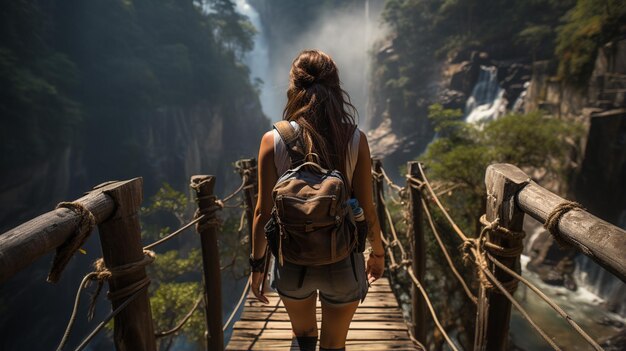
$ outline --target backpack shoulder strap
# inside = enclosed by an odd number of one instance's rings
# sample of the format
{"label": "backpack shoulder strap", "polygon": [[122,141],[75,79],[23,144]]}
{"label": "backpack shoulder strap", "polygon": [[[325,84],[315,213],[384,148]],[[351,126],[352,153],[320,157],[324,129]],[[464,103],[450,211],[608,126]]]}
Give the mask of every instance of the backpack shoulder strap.
{"label": "backpack shoulder strap", "polygon": [[304,155],[299,131],[296,131],[289,121],[283,120],[274,124],[273,126],[276,130],[283,141],[286,144],[291,163],[291,167],[294,167],[304,162]]}

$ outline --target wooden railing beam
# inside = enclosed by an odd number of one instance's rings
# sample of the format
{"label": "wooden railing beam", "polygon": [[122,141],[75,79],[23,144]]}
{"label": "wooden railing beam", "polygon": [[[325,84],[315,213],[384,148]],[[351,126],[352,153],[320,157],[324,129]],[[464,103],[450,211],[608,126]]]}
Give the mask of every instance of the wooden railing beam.
{"label": "wooden railing beam", "polygon": [[[31,264],[39,258],[55,250],[75,234],[80,219],[78,213],[66,208],[59,208],[41,215],[6,232],[0,236],[0,283],[5,281],[18,272]],[[97,225],[110,218],[116,208],[116,204],[113,198],[105,193],[109,190],[136,180],[135,179],[121,182],[112,182],[95,188],[84,196],[74,201],[80,204],[94,215]]]}
{"label": "wooden railing beam", "polygon": [[[572,245],[575,249],[590,257],[600,265],[614,274],[623,281],[626,282],[626,239],[626,231],[599,218],[583,210],[576,209],[564,213],[559,222],[558,229],[560,238]],[[543,224],[554,209],[560,204],[568,201],[531,181],[529,176],[512,164],[495,164],[490,166],[511,180],[524,180],[528,183],[517,192],[515,204],[523,211]]]}

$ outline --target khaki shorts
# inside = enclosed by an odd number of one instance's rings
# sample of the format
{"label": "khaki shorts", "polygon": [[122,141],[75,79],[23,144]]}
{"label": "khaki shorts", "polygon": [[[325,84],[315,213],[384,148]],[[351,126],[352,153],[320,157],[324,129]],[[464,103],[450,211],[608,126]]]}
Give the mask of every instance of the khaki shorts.
{"label": "khaki shorts", "polygon": [[320,300],[326,303],[333,304],[344,304],[364,299],[368,290],[368,286],[365,268],[364,255],[360,253],[353,253],[345,259],[332,264],[319,266],[303,266],[284,261],[283,267],[276,263],[274,273],[274,285],[280,296],[292,299],[307,299],[319,290]]}

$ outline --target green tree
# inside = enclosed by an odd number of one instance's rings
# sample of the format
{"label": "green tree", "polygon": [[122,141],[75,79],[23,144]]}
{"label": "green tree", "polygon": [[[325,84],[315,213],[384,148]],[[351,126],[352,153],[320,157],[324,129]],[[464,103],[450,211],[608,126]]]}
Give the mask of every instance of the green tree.
{"label": "green tree", "polygon": [[599,47],[618,35],[626,19],[626,3],[621,0],[578,0],[575,7],[568,11],[564,18],[564,23],[558,30],[558,38],[555,52],[559,60],[558,75],[564,79],[579,84],[585,84],[591,74],[597,53]]}
{"label": "green tree", "polygon": [[[485,212],[484,176],[486,167],[492,163],[504,162],[514,164],[532,175],[543,174],[542,178],[535,178],[536,181],[561,180],[569,169],[569,154],[575,146],[582,130],[581,126],[537,112],[526,114],[508,114],[492,122],[481,125],[464,123],[462,111],[445,109],[440,105],[436,104],[429,107],[429,117],[439,135],[418,159],[424,162],[429,180],[439,189],[451,189],[440,192],[440,199],[455,221],[469,237],[475,237],[480,229],[479,217]],[[432,296],[444,323],[449,329],[458,331],[462,342],[470,345],[473,333],[474,311],[464,294],[462,288],[445,264],[445,259],[434,240],[428,239],[427,244],[428,263],[426,281],[430,291],[437,291]],[[431,205],[436,225],[455,264],[470,286],[477,286],[472,265],[464,265],[459,252],[461,243],[441,213]]]}
{"label": "green tree", "polygon": [[[150,296],[155,331],[160,332],[172,329],[194,305],[202,292],[202,257],[198,235],[194,233],[184,233],[154,249],[159,251],[153,264],[148,267],[148,274],[151,279]],[[169,226],[163,224],[173,222],[177,228],[191,221],[190,199],[183,193],[165,183],[150,199],[149,205],[141,209],[143,241],[155,241],[172,232]],[[218,239],[221,267],[228,278],[238,280],[248,276],[246,261],[248,254],[247,239],[243,234],[246,228],[245,223],[232,213],[222,213],[225,217]],[[201,346],[205,341],[204,333],[206,328],[202,308],[198,309],[178,333],[159,339],[159,350],[171,350],[177,335],[181,335],[189,341]],[[236,231],[239,235],[233,235]]]}

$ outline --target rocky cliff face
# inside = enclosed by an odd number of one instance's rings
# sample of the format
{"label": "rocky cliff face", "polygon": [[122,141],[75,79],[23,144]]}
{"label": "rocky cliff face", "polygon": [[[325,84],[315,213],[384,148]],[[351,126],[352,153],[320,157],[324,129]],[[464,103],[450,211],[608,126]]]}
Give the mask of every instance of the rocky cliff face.
{"label": "rocky cliff face", "polygon": [[[216,189],[218,196],[233,190],[241,181],[238,175],[233,174],[232,162],[240,158],[256,157],[261,136],[269,127],[269,121],[262,113],[256,96],[246,95],[223,102],[220,106],[201,104],[190,107],[165,106],[124,126],[131,136],[132,145],[112,142],[106,145],[96,145],[103,151],[102,155],[128,153],[128,158],[136,163],[136,167],[128,168],[116,164],[116,160],[89,157],[90,151],[76,144],[58,153],[51,153],[45,161],[25,168],[1,173],[0,210],[2,227],[6,230],[54,207],[55,203],[73,199],[103,180],[124,179],[139,176],[144,177],[144,202],[166,181],[176,189],[186,191],[191,174],[213,174],[218,177]],[[13,337],[0,341],[0,349],[28,349],[32,343],[32,330],[38,330],[38,345],[56,345],[62,333],[69,306],[71,306],[77,283],[83,275],[90,271],[92,262],[102,254],[95,232],[85,244],[86,255],[76,254],[66,269],[60,282],[53,285],[44,281],[52,259],[51,254],[39,260],[0,286],[0,309],[6,318],[0,318],[0,329]],[[93,326],[85,322],[75,326],[70,344],[75,345]],[[95,320],[100,320],[109,309],[108,302],[100,298]],[[94,349],[110,349],[111,345],[106,340],[96,339]],[[94,143],[99,139],[92,136],[84,141]]]}
{"label": "rocky cliff face", "polygon": [[[185,190],[191,174],[214,174],[218,176],[218,191],[225,191],[240,182],[232,175],[231,163],[240,158],[256,157],[261,136],[270,127],[268,119],[263,115],[257,96],[243,96],[229,102],[225,101],[220,107],[201,104],[189,107],[165,106],[123,126],[117,126],[113,131],[123,128],[130,136],[125,143],[118,143],[116,132],[106,136],[89,136],[58,152],[51,152],[44,161],[19,169],[3,171],[0,177],[0,229],[7,229],[53,208],[55,203],[79,197],[83,192],[104,181],[142,176],[144,180],[144,195],[147,197],[154,193],[163,182],[168,182],[177,189]],[[126,160],[135,163],[132,167],[126,167],[107,155],[121,154],[127,154]],[[91,150],[98,150],[98,157],[93,157]],[[106,144],[98,144],[102,140],[108,140]]]}
{"label": "rocky cliff face", "polygon": [[[534,65],[534,73],[526,98],[526,111],[540,109],[546,110],[557,118],[575,120],[583,123],[587,130],[583,152],[572,160],[578,164],[578,170],[570,186],[570,195],[585,206],[590,212],[616,225],[626,228],[626,105],[624,97],[626,93],[626,40],[620,40],[605,45],[599,52],[589,84],[585,87],[573,87],[550,76],[551,68],[547,62],[539,62]],[[528,243],[530,249],[528,253],[531,258],[528,268],[538,273],[545,282],[565,286],[574,290],[577,284],[584,284],[588,289],[604,299],[608,309],[622,315],[626,312],[623,297],[626,292],[626,286],[615,277],[586,258],[573,258],[577,255],[570,250],[560,249],[548,233],[542,231]]]}

